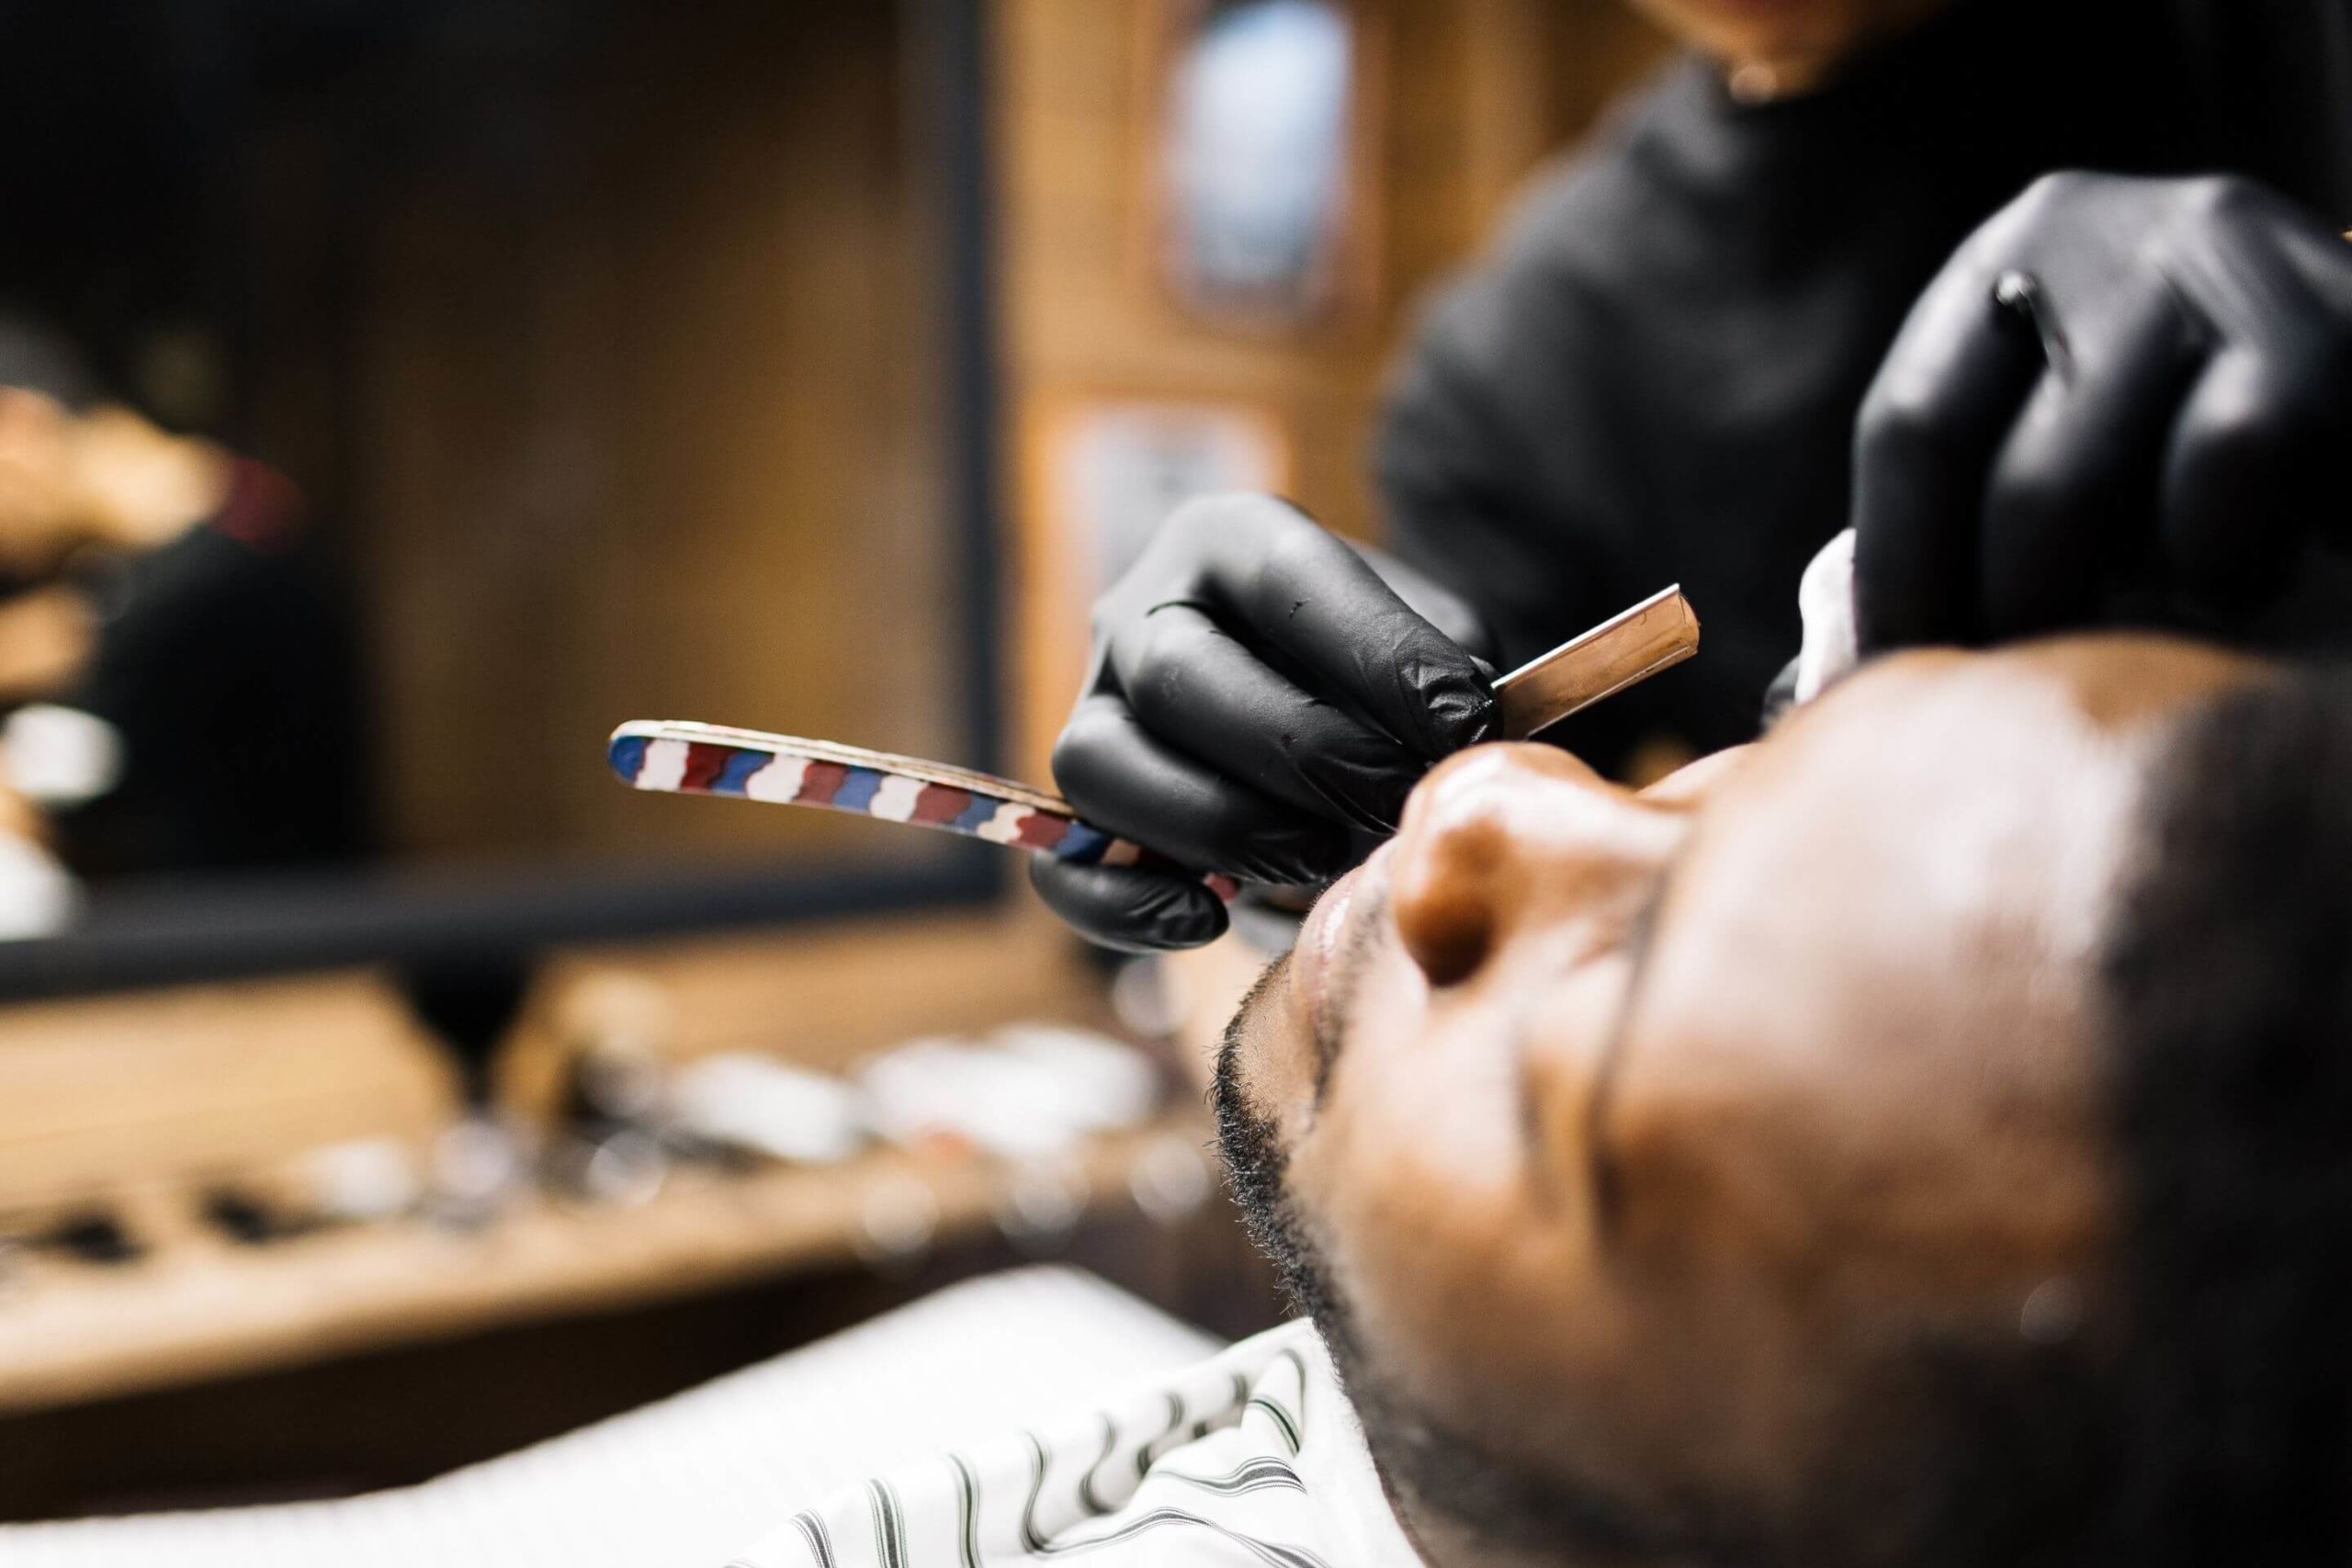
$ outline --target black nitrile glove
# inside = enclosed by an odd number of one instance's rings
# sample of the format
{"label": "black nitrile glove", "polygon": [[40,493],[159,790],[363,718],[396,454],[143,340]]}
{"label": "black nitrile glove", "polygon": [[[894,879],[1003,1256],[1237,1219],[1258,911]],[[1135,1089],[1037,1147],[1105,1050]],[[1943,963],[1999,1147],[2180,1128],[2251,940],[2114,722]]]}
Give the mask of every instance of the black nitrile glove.
{"label": "black nitrile glove", "polygon": [[2352,517],[2343,502],[2352,433],[2352,245],[2278,196],[2241,180],[2126,178],[2071,173],[2046,177],[1971,238],[1919,301],[1865,401],[1857,433],[1855,510],[1858,632],[1865,653],[1921,642],[1987,642],[2079,626],[2132,624],[2228,632],[2259,615],[2312,543],[2340,540]]}
{"label": "black nitrile glove", "polygon": [[[1091,678],[1054,750],[1053,771],[1060,789],[1088,821],[1195,868],[1266,885],[1312,885],[1333,878],[1353,863],[1361,838],[1392,833],[1409,789],[1435,761],[1496,732],[1490,670],[1432,621],[1471,637],[1476,616],[1433,585],[1414,581],[1408,592],[1430,615],[1417,614],[1356,551],[1282,501],[1260,495],[1227,495],[1189,502],[1163,525],[1135,566],[1096,603]],[[1197,879],[1133,869],[1078,865],[1037,855],[1031,881],[1055,912],[1098,943],[1135,951],[1196,946],[1216,938],[1228,924],[1223,903]]]}

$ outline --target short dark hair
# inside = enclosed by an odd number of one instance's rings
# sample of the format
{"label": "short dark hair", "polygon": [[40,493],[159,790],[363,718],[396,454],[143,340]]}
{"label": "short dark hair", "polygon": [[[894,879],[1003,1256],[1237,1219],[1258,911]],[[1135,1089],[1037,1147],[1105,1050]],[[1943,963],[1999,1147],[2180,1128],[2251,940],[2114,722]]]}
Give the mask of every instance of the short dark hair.
{"label": "short dark hair", "polygon": [[2143,1564],[2352,1562],[2352,673],[2333,669],[2298,671],[2232,691],[2188,721],[2153,774],[2144,866],[2120,907],[2105,976],[2118,1062],[2117,1134],[2129,1187],[2126,1291],[2132,1313],[2120,1382],[2125,1418],[2120,1545]]}
{"label": "short dark hair", "polygon": [[2111,1327],[2040,1345],[2020,1335],[1926,1332],[1887,1348],[1867,1423],[1837,1472],[1804,1477],[1796,1517],[1758,1517],[1724,1497],[1626,1500],[1525,1455],[1482,1448],[1394,1396],[1283,1182],[1283,1155],[1272,1128],[1239,1093],[1230,1035],[1213,1096],[1237,1200],[1299,1308],[1318,1319],[1387,1481],[1440,1506],[1487,1540],[1578,1562],[1659,1562],[1734,1568],[2185,1568],[2193,1563],[2352,1563],[2352,673],[2311,669],[2234,687],[2187,716],[2161,747],[2145,775],[2135,856],[2115,897],[2095,983],[2109,1049],[2110,1132],[2122,1218]]}

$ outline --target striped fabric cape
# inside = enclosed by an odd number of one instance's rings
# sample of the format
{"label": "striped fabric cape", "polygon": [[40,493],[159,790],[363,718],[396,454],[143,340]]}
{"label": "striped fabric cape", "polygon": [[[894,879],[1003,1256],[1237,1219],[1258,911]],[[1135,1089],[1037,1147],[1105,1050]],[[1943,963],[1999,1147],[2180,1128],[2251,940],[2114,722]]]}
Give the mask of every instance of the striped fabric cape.
{"label": "striped fabric cape", "polygon": [[1421,1568],[1382,1495],[1360,1431],[1312,1325],[1302,1320],[1261,1335],[1089,1416],[1007,1436],[847,1489],[792,1518],[729,1568],[989,1568],[1062,1558],[1106,1568]]}

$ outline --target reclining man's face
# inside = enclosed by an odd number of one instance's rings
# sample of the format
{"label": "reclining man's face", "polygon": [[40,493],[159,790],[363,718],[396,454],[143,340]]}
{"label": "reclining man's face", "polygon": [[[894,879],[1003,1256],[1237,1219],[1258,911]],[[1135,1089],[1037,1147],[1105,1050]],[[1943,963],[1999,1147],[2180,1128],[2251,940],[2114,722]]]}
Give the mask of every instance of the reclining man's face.
{"label": "reclining man's face", "polygon": [[2181,644],[2117,637],[1990,655],[1917,654],[1868,668],[1755,746],[1707,761],[1638,795],[1606,784],[1563,752],[1537,746],[1483,747],[1438,769],[1414,795],[1399,837],[1329,893],[1232,1023],[1219,1068],[1218,1107],[1238,1193],[1332,1344],[1401,1517],[1434,1563],[1679,1560],[1718,1537],[1803,1531],[1788,1512],[1826,1474],[1901,1474],[1915,1438],[1890,1357],[1928,1338],[2042,1341],[2099,1332],[2112,1196],[2092,968],[2115,884],[2129,863],[2142,773],[2175,719],[2251,669]]}

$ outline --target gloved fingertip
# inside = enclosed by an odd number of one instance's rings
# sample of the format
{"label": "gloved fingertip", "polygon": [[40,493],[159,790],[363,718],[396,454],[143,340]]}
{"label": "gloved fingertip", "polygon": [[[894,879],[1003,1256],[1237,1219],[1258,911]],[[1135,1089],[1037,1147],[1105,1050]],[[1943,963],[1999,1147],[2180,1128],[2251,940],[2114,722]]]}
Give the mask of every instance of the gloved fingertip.
{"label": "gloved fingertip", "polygon": [[1202,947],[1222,937],[1229,928],[1230,917],[1227,904],[1204,886],[1197,898],[1187,897],[1156,924],[1149,938],[1155,950],[1178,950]]}
{"label": "gloved fingertip", "polygon": [[1098,924],[1074,924],[1074,929],[1091,943],[1114,951],[1138,954],[1191,949],[1206,945],[1225,934],[1231,919],[1225,904],[1204,886],[1199,887],[1200,898],[1182,897],[1166,901],[1151,900],[1118,910],[1113,919]]}
{"label": "gloved fingertip", "polygon": [[1448,674],[1423,687],[1427,717],[1424,731],[1428,750],[1427,760],[1434,761],[1476,744],[1495,739],[1500,734],[1500,706],[1493,694],[1491,681]]}
{"label": "gloved fingertip", "polygon": [[1050,909],[1090,942],[1117,951],[1138,953],[1203,946],[1224,933],[1230,921],[1225,903],[1204,885],[1187,877],[1124,868],[1081,865],[1039,853],[1031,857],[1029,872],[1031,886]]}

